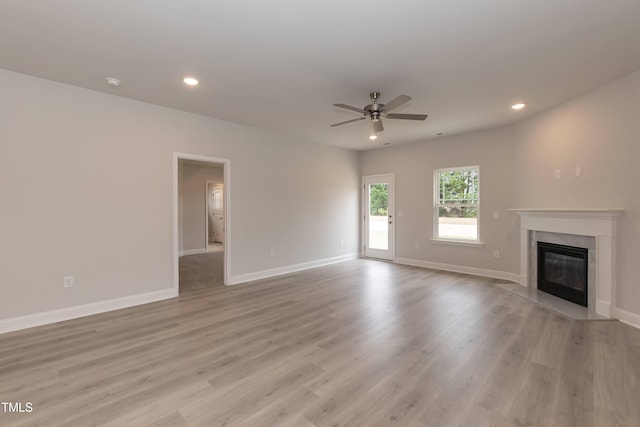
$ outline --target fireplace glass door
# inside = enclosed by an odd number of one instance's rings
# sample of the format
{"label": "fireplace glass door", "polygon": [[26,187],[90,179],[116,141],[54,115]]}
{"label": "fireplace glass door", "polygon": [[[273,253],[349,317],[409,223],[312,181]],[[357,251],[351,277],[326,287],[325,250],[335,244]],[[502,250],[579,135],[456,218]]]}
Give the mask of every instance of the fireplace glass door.
{"label": "fireplace glass door", "polygon": [[587,287],[588,281],[588,249],[540,242],[538,242],[538,289],[559,297],[586,307],[588,303]]}

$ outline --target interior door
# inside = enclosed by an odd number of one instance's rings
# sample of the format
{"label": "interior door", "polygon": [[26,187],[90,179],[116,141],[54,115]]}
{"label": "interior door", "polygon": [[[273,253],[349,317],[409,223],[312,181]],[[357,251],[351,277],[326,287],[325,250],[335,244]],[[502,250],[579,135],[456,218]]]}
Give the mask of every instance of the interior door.
{"label": "interior door", "polygon": [[223,188],[219,187],[220,188],[214,188],[212,192],[213,218],[214,240],[216,242],[224,243],[224,225],[223,192]]}
{"label": "interior door", "polygon": [[393,187],[394,177],[391,173],[390,175],[382,175],[363,177],[364,221],[363,233],[364,239],[364,256],[369,257],[387,260],[393,260],[394,248],[394,218]]}

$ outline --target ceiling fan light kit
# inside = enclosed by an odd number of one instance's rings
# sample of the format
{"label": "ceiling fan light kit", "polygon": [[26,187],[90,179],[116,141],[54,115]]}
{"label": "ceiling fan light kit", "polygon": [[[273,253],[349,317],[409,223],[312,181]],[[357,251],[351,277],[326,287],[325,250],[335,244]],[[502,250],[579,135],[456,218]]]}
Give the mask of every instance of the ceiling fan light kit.
{"label": "ceiling fan light kit", "polygon": [[183,78],[183,81],[186,85],[191,86],[195,86],[199,84],[199,81],[192,77],[188,76]]}
{"label": "ceiling fan light kit", "polygon": [[[412,120],[424,121],[428,116],[425,114],[398,114],[388,113],[392,110],[397,108],[411,100],[412,98],[406,95],[401,95],[395,98],[386,104],[378,103],[381,93],[375,91],[370,93],[371,103],[362,108],[355,107],[344,104],[333,104],[336,107],[360,113],[364,116],[362,117],[333,124],[329,127],[335,127],[362,120],[369,118],[373,127],[374,135],[384,130],[381,118],[384,117],[389,119]],[[371,140],[376,139],[370,137]]]}

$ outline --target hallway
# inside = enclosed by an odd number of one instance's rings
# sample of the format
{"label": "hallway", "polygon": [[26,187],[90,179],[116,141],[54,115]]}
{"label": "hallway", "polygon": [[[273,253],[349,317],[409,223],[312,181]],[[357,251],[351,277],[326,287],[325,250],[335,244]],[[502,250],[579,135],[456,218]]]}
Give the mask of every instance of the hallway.
{"label": "hallway", "polygon": [[208,253],[184,256],[179,258],[179,290],[180,294],[195,290],[199,290],[214,286],[224,286],[223,269],[224,249],[224,245],[216,243],[210,243],[208,249]]}

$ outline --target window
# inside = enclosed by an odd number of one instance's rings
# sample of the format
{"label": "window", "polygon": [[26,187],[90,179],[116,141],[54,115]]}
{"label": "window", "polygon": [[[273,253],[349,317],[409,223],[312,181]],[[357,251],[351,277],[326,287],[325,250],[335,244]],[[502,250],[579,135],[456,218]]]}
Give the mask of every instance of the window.
{"label": "window", "polygon": [[478,223],[479,201],[479,166],[466,167],[434,170],[434,240],[451,240],[465,242],[479,242]]}

